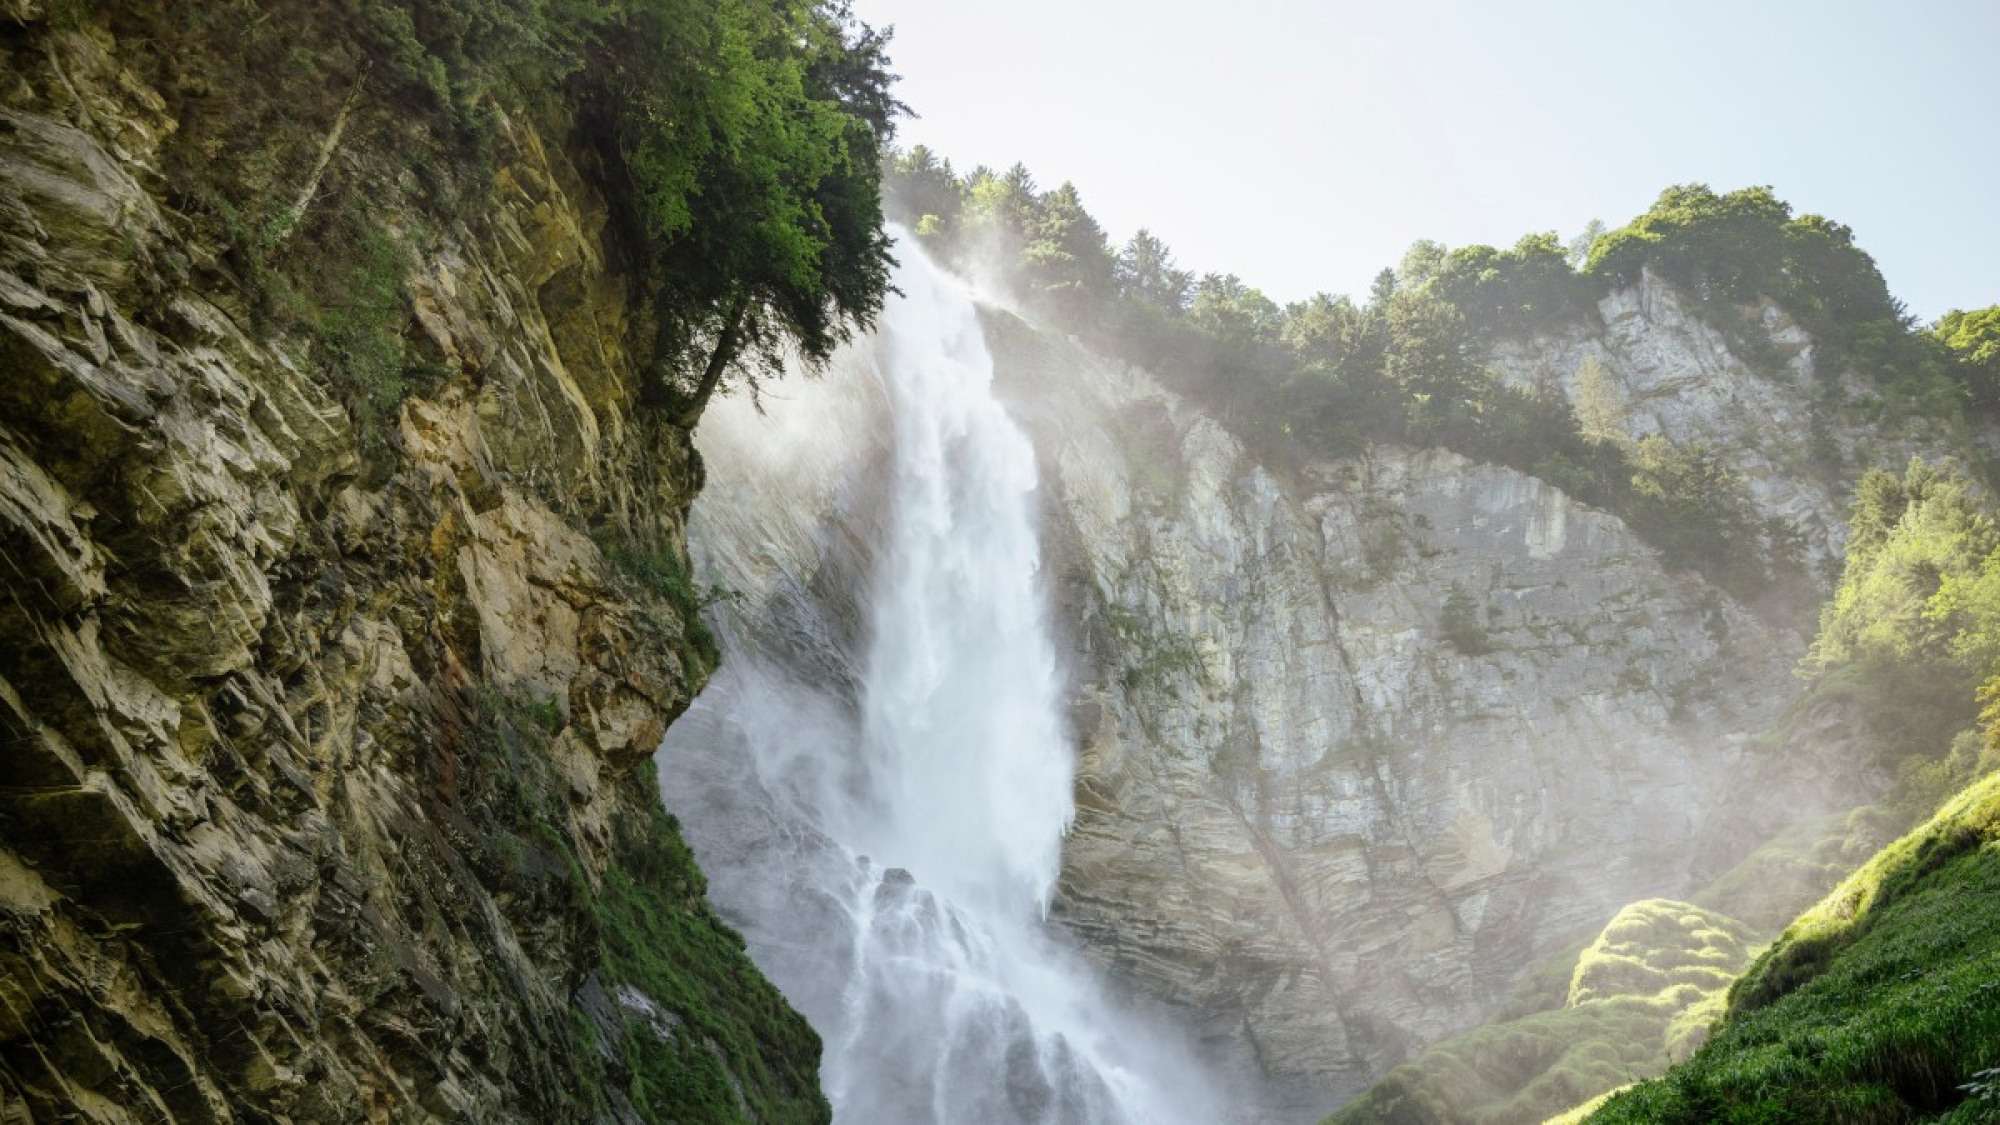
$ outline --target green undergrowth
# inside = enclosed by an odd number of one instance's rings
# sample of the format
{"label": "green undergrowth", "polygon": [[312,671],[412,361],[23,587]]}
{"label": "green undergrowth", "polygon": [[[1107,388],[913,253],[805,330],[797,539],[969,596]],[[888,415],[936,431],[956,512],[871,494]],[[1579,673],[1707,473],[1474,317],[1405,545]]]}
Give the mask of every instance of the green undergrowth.
{"label": "green undergrowth", "polygon": [[1800,905],[1814,901],[1863,863],[1893,837],[1893,825],[1906,828],[1908,819],[1897,821],[1894,813],[1879,806],[1865,806],[1847,812],[1811,818],[1790,825],[1741,860],[1691,899],[1697,904],[1739,920],[1768,934],[1778,932],[1795,917]]}
{"label": "green undergrowth", "polygon": [[2000,1063],[2000,778],[1988,778],[1965,791],[1928,823],[1883,850],[1792,926],[1731,990],[1729,1014],[1709,1043],[1670,1074],[1620,1094],[1589,1119],[1596,1122],[1984,1122],[2000,1120],[2000,1092],[1984,1077]]}
{"label": "green undergrowth", "polygon": [[1685,903],[1654,899],[1628,905],[1579,953],[1531,974],[1528,991],[1543,996],[1567,980],[1558,1008],[1504,1018],[1438,1044],[1412,1062],[1399,1067],[1330,1120],[1338,1125],[1366,1123],[1500,1125],[1534,1122],[1664,1068],[1693,1049],[1720,1008],[1726,987],[1750,960],[1752,934],[1739,922]]}
{"label": "green undergrowth", "polygon": [[721,646],[706,622],[706,609],[735,596],[728,588],[713,584],[705,586],[695,579],[687,562],[664,536],[619,532],[602,532],[594,535],[600,548],[614,568],[648,592],[666,600],[676,612],[681,626],[675,632],[684,636],[701,666],[712,670],[721,663]]}
{"label": "green undergrowth", "polygon": [[741,937],[715,914],[706,901],[704,879],[673,818],[661,808],[650,769],[638,770],[654,813],[649,836],[608,873],[592,908],[599,928],[604,975],[623,1019],[623,1028],[610,1034],[594,1021],[578,1019],[578,1034],[590,1039],[630,1075],[629,1098],[642,1117],[651,1121],[721,1123],[810,1123],[830,1120],[830,1108],[818,1088],[819,1037],[750,962]]}
{"label": "green undergrowth", "polygon": [[619,781],[623,810],[601,874],[594,879],[581,858],[568,811],[567,784],[550,760],[567,722],[558,701],[485,685],[468,692],[466,732],[473,766],[458,773],[460,806],[480,833],[475,870],[519,927],[532,930],[564,915],[587,944],[580,960],[595,967],[572,997],[565,1055],[566,1087],[532,1112],[560,1114],[563,1120],[804,1123],[827,1122],[831,1112],[817,1085],[819,1037],[755,968],[740,936],[717,916],[706,900],[706,882],[673,817],[663,809],[654,771],[644,763]]}

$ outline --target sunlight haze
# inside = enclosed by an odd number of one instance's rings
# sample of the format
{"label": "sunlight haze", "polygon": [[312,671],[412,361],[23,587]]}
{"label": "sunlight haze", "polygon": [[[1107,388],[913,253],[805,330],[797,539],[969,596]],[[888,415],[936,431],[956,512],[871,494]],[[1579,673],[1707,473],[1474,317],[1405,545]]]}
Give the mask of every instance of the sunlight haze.
{"label": "sunlight haze", "polygon": [[1025,162],[1045,190],[1071,179],[1116,244],[1144,225],[1164,240],[1187,269],[1236,273],[1282,302],[1321,290],[1358,294],[1415,239],[1508,246],[1526,232],[1555,229],[1566,241],[1594,218],[1615,228],[1641,213],[1668,184],[1702,181],[1719,191],[1767,183],[1799,213],[1818,212],[1852,227],[1898,296],[1922,319],[2000,299],[2000,218],[1991,201],[1999,165],[1988,132],[2000,85],[1990,52],[2000,37],[2000,5],[1979,2],[1606,5],[1574,1],[1497,5],[1458,0],[1324,4],[1279,0],[1225,6],[1116,0],[1089,3],[856,0],[860,18],[896,30],[891,49],[901,97],[918,115],[901,126],[900,144],[928,144],[960,170]]}

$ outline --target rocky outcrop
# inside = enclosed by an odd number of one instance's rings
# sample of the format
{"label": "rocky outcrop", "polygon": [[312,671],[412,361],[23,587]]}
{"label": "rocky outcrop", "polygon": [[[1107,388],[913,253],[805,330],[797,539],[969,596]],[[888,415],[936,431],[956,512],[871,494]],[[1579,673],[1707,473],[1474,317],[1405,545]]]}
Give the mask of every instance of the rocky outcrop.
{"label": "rocky outcrop", "polygon": [[[1611,291],[1597,305],[1598,320],[1557,332],[1489,340],[1488,367],[1506,383],[1549,391],[1574,401],[1592,397],[1598,424],[1620,429],[1634,439],[1657,434],[1677,443],[1701,442],[1743,477],[1762,516],[1781,521],[1798,534],[1808,560],[1836,573],[1845,535],[1847,489],[1865,468],[1885,466],[1898,469],[1913,455],[1935,456],[1966,444],[1935,419],[1889,406],[1889,396],[1851,372],[1823,361],[1814,339],[1782,309],[1767,299],[1746,312],[1757,354],[1752,359],[1675,287],[1646,270],[1636,285]],[[1579,394],[1593,366],[1600,376],[1597,385]]]}
{"label": "rocky outcrop", "polygon": [[[1790,818],[1846,807],[1880,785],[1825,746],[1791,749],[1811,761],[1780,762],[1762,733],[1796,695],[1801,635],[1753,615],[1695,573],[1672,571],[1621,522],[1532,477],[1442,451],[1376,446],[1361,457],[1282,471],[1266,466],[1216,419],[1147,377],[994,316],[1001,376],[1042,452],[1061,619],[1072,623],[1081,768],[1057,911],[1090,954],[1136,988],[1181,1007],[1209,1043],[1287,1084],[1299,1109],[1321,1111],[1430,1042],[1479,1021],[1526,968],[1592,932],[1628,901],[1696,889]],[[1837,524],[1833,499],[1818,483],[1784,481],[1766,490],[1824,528]],[[1674,348],[1628,323],[1621,357]],[[1779,810],[1748,796],[1781,772],[1792,789]]]}
{"label": "rocky outcrop", "polygon": [[560,122],[507,118],[486,202],[456,219],[383,211],[385,231],[433,226],[405,288],[415,297],[402,331],[437,358],[437,391],[402,403],[384,464],[365,463],[353,422],[299,341],[266,334],[216,267],[221,250],[163,202],[161,156],[190,92],[156,88],[102,29],[52,30],[36,5],[8,5],[0,30],[0,529],[7,596],[0,599],[0,1118],[26,1120],[542,1121],[631,1115],[633,1075],[663,1052],[748,1108],[784,1101],[809,1118],[826,1113],[813,1082],[818,1044],[726,939],[692,944],[710,963],[661,969],[715,978],[763,1014],[727,1043],[689,996],[646,996],[615,931],[623,911],[720,934],[641,764],[708,674],[690,603],[607,563],[605,541],[684,569],[683,518],[701,475],[686,434],[637,412],[632,279],[606,262],[606,203],[565,152]]}

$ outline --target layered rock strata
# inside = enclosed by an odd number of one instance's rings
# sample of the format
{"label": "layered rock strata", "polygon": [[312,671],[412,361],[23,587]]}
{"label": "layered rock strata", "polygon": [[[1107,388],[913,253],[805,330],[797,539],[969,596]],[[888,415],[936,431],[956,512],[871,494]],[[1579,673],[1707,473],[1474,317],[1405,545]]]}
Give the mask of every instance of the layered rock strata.
{"label": "layered rock strata", "polygon": [[[573,161],[561,122],[507,118],[483,200],[459,217],[381,212],[390,233],[434,225],[402,286],[415,297],[397,331],[437,358],[436,392],[404,401],[375,461],[303,341],[270,335],[217,264],[222,250],[165,202],[162,152],[207,91],[163,87],[104,29],[54,29],[38,5],[9,4],[0,17],[0,545],[0,1119],[21,1120],[545,1121],[633,1115],[641,1029],[740,1106],[782,1101],[807,1118],[826,1112],[812,1083],[818,1044],[755,975],[700,901],[701,885],[661,817],[646,758],[708,674],[689,603],[608,564],[604,543],[636,543],[683,568],[682,520],[701,475],[686,434],[638,411],[634,277],[607,262],[605,200]],[[687,997],[648,996],[608,961],[614,902],[639,902],[718,961],[695,972],[751,977],[764,1019],[725,1051]],[[374,159],[355,141],[336,160]]]}
{"label": "layered rock strata", "polygon": [[[1081,776],[1057,913],[1093,956],[1137,990],[1179,1006],[1213,1047],[1272,1076],[1301,1111],[1321,1111],[1422,1047],[1484,1018],[1516,977],[1641,897],[1690,893],[1789,822],[1850,806],[1885,783],[1840,755],[1840,738],[1764,738],[1798,694],[1799,631],[1753,613],[1694,572],[1674,570],[1614,515],[1582,505],[1542,480],[1441,450],[1376,445],[1359,457],[1273,469],[1215,417],[1146,376],[996,315],[990,319],[1003,378],[1042,455],[1059,618],[1071,624]],[[1785,401],[1657,286],[1613,295],[1604,334],[1543,352],[1501,348],[1501,370],[1570,369],[1576,352],[1596,350],[1629,379],[1679,364],[1682,349],[1710,348],[1678,393],[1659,387],[1633,429],[1664,428],[1742,461],[1753,447],[1716,430],[1736,409],[1710,399],[1763,395],[1780,415]],[[1838,549],[1835,488],[1768,463],[1758,501]],[[1825,733],[1831,715],[1787,720]],[[1860,432],[1840,435],[1859,455],[1869,447]],[[1719,371],[1747,387],[1716,389]]]}

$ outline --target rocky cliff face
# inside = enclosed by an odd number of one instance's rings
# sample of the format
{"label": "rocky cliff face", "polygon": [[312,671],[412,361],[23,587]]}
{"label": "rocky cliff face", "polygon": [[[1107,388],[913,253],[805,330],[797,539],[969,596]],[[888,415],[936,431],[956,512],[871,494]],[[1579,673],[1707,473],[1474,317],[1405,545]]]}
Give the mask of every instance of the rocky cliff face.
{"label": "rocky cliff face", "polygon": [[[1598,305],[1598,321],[1556,333],[1492,340],[1487,363],[1505,382],[1557,392],[1574,402],[1593,394],[1600,417],[1636,439],[1656,433],[1678,443],[1701,442],[1744,478],[1762,515],[1784,522],[1800,536],[1807,560],[1835,573],[1846,534],[1846,487],[1868,467],[1898,467],[1912,455],[1932,456],[1965,444],[1934,419],[1889,410],[1881,392],[1853,374],[1822,361],[1817,344],[1782,308],[1764,300],[1746,318],[1756,355],[1745,357],[1743,346],[1700,314],[1698,305],[1648,271],[1637,285],[1609,293]],[[1579,387],[1594,364],[1603,381],[1586,393]]]}
{"label": "rocky cliff face", "polygon": [[[814,1036],[755,974],[701,901],[700,879],[660,813],[646,758],[708,674],[683,578],[682,520],[701,475],[686,434],[637,411],[632,278],[606,263],[605,200],[572,160],[560,122],[507,118],[485,202],[432,233],[403,284],[415,301],[398,330],[436,358],[438,389],[392,415],[387,458],[365,463],[353,422],[298,340],[267,335],[215,268],[220,249],[166,204],[162,154],[203,92],[169,88],[102,29],[53,30],[37,4],[4,4],[0,21],[0,529],[7,596],[0,599],[0,1116],[10,1120],[547,1120],[632,1116],[644,1080],[718,1099],[719,1115],[821,1117]],[[392,233],[438,219],[388,206],[378,219]],[[647,565],[610,566],[604,543]],[[372,159],[357,141],[338,159]]]}
{"label": "rocky cliff face", "polygon": [[[1673,570],[1622,522],[1533,477],[1442,451],[1376,445],[1362,457],[1275,469],[1213,416],[1150,378],[998,312],[986,317],[1001,386],[1041,454],[1047,568],[1074,675],[1073,731],[1081,747],[1077,808],[1054,914],[1091,956],[1134,992],[1175,1009],[1231,1072],[1261,1072],[1296,1115],[1321,1113],[1425,1046],[1485,1019],[1528,968],[1589,938],[1629,902],[1700,889],[1786,825],[1851,806],[1886,783],[1842,756],[1839,709],[1793,710],[1804,634],[1749,610],[1693,572]],[[883,405],[866,372],[836,370],[824,384],[789,390],[767,420],[734,411],[732,427],[707,433],[723,491],[741,499],[705,516],[711,569],[744,596],[733,615],[758,643],[826,687],[835,712],[850,694],[881,472]],[[1799,475],[1737,424],[1747,399],[1783,428],[1812,411],[1805,389],[1755,372],[1663,286],[1653,281],[1609,299],[1602,333],[1495,348],[1502,371],[1575,371],[1584,352],[1598,356],[1631,396],[1630,431],[1706,442],[1760,484],[1759,504],[1838,549],[1839,485]],[[1794,909],[1817,889],[1764,883]],[[1860,458],[1867,433],[1834,428],[1832,438]],[[772,819],[746,798],[742,824]]]}
{"label": "rocky cliff face", "polygon": [[[1838,738],[1758,739],[1798,694],[1799,632],[1754,615],[1692,572],[1674,572],[1613,515],[1582,506],[1543,481],[1442,451],[1385,447],[1285,474],[1264,465],[1219,422],[1145,376],[993,317],[1002,372],[1043,456],[1062,619],[1072,624],[1082,762],[1058,912],[1094,957],[1142,991],[1183,1007],[1208,1041],[1286,1084],[1300,1109],[1322,1109],[1423,1045],[1480,1020],[1526,967],[1587,935],[1634,898],[1690,892],[1794,818],[1848,807],[1883,783],[1838,756]],[[1804,433],[1807,386],[1755,373],[1664,286],[1651,282],[1607,299],[1602,333],[1497,347],[1496,364],[1512,377],[1577,370],[1582,354],[1599,355],[1629,397],[1631,431],[1707,442],[1753,479],[1760,506],[1804,529],[1815,552],[1838,550],[1839,487],[1799,471],[1762,432]],[[1834,428],[1829,439],[1860,460],[1868,432]],[[1809,358],[1811,343],[1772,319],[1773,336]]]}

